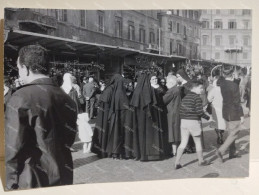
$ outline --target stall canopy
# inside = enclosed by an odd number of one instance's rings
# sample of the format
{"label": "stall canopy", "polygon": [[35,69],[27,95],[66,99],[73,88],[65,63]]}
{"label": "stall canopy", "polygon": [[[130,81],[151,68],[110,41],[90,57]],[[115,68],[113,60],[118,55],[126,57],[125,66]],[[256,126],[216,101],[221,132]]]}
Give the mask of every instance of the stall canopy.
{"label": "stall canopy", "polygon": [[5,45],[6,49],[18,50],[22,46],[30,44],[39,44],[43,46],[47,49],[53,52],[60,52],[65,54],[86,55],[97,55],[97,53],[108,54],[123,57],[130,55],[146,55],[161,58],[165,58],[169,61],[175,61],[187,59],[185,57],[172,55],[170,56],[155,54],[129,48],[115,46],[99,44],[97,43],[85,42],[77,40],[70,39],[54,36],[36,33],[26,31],[16,30],[11,30],[4,33],[8,35],[5,40]]}

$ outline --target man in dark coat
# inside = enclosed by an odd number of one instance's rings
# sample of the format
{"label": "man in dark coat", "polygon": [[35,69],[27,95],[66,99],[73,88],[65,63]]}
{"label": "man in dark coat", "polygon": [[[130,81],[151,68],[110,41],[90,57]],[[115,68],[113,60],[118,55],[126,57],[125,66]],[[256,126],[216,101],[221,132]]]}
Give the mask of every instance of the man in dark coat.
{"label": "man in dark coat", "polygon": [[47,54],[44,48],[38,45],[30,45],[22,48],[19,52],[17,63],[20,78],[24,81],[25,85],[21,86],[11,97],[6,106],[5,117],[5,152],[6,174],[6,189],[10,190],[17,189],[23,189],[50,186],[64,185],[73,183],[73,163],[70,148],[74,141],[76,133],[76,118],[77,120],[76,106],[72,99],[56,85],[47,75],[48,69]]}
{"label": "man in dark coat", "polygon": [[84,85],[83,90],[83,96],[85,97],[86,103],[86,111],[89,115],[90,120],[91,119],[93,118],[94,110],[94,106],[96,98],[95,99],[96,88],[94,84],[94,81],[92,77],[90,77],[89,80],[89,82]]}
{"label": "man in dark coat", "polygon": [[226,123],[226,129],[229,133],[228,137],[227,138],[221,147],[216,151],[216,155],[220,158],[221,162],[225,162],[223,160],[223,156],[227,149],[229,149],[229,159],[240,157],[236,154],[236,150],[235,141],[237,138],[240,131],[241,126],[244,122],[244,115],[242,107],[240,101],[240,95],[239,86],[234,81],[234,68],[230,68],[228,69],[223,69],[223,76],[226,78],[221,80],[220,85],[222,95],[223,99],[223,118],[225,119]]}
{"label": "man in dark coat", "polygon": [[177,144],[178,146],[181,140],[180,127],[180,122],[179,109],[181,101],[181,94],[179,89],[177,86],[177,79],[174,75],[169,75],[167,78],[166,83],[168,90],[164,96],[163,95],[163,100],[167,108],[167,112],[168,132],[168,138],[167,142],[172,143],[172,149],[173,155],[175,155],[177,150]]}

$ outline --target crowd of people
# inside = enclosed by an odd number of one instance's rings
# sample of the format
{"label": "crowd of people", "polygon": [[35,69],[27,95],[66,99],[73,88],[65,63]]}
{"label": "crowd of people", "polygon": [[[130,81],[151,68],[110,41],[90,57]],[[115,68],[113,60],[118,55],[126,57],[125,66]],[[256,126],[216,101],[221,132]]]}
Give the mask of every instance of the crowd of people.
{"label": "crowd of people", "polygon": [[[9,78],[5,77],[4,93],[5,97],[5,105],[6,181],[7,189],[11,189],[72,184],[73,178],[73,164],[72,157],[73,145],[77,133],[83,145],[83,153],[94,152],[101,158],[130,159],[143,161],[162,160],[168,158],[175,157],[174,169],[182,168],[180,161],[184,153],[197,153],[199,167],[209,165],[203,156],[203,143],[206,138],[203,134],[201,117],[214,123],[217,137],[215,141],[218,145],[215,155],[224,163],[223,156],[229,147],[229,159],[238,157],[235,146],[235,142],[244,120],[244,115],[241,103],[246,101],[246,105],[250,110],[251,79],[244,68],[238,73],[233,66],[224,67],[213,72],[211,76],[207,77],[200,72],[196,73],[195,77],[190,78],[184,69],[180,69],[176,72],[169,72],[165,78],[158,76],[155,71],[143,70],[138,72],[135,80],[130,80],[116,72],[107,83],[102,80],[98,82],[92,77],[82,77],[82,81],[76,78],[71,71],[62,75],[62,82],[55,76],[50,78],[47,71],[48,67],[46,50],[38,45],[30,45],[20,49],[17,64],[19,72],[19,84],[12,86]],[[95,125],[92,130],[89,120],[95,121]],[[228,136],[223,137],[225,130],[229,132]]]}

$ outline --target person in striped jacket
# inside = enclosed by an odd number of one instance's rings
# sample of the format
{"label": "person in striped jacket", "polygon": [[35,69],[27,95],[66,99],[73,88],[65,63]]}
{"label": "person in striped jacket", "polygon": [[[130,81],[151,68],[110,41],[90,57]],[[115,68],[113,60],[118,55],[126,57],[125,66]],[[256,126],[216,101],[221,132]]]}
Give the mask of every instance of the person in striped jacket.
{"label": "person in striped jacket", "polygon": [[194,80],[190,82],[189,83],[190,91],[183,99],[180,106],[181,131],[181,143],[179,147],[178,147],[176,159],[175,164],[175,169],[178,169],[182,167],[180,163],[180,160],[187,145],[190,135],[192,136],[195,143],[196,150],[198,158],[199,163],[199,166],[205,166],[209,164],[208,162],[203,159],[202,149],[201,136],[201,118],[204,118],[208,120],[210,119],[210,117],[204,113],[202,103],[202,99],[201,101],[200,94],[201,94],[203,89],[203,85],[202,81],[198,80]]}

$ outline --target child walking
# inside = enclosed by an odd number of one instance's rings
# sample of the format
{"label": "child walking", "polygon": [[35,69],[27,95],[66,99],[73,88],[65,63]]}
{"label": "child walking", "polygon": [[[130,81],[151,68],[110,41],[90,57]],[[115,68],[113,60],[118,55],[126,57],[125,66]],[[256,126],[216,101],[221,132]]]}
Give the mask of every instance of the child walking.
{"label": "child walking", "polygon": [[205,114],[203,110],[202,101],[200,97],[200,93],[201,94],[203,89],[203,85],[202,81],[198,80],[194,80],[189,83],[189,87],[190,91],[183,99],[180,106],[181,131],[181,143],[179,147],[178,147],[176,159],[175,164],[175,169],[178,169],[182,167],[180,163],[180,160],[186,147],[187,146],[190,135],[192,136],[194,141],[198,158],[198,165],[201,166],[205,166],[209,164],[208,162],[203,159],[201,137],[201,118],[206,118],[204,119],[208,120],[211,118]]}

